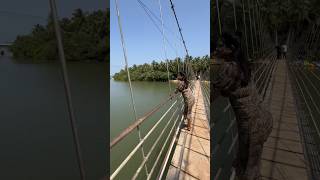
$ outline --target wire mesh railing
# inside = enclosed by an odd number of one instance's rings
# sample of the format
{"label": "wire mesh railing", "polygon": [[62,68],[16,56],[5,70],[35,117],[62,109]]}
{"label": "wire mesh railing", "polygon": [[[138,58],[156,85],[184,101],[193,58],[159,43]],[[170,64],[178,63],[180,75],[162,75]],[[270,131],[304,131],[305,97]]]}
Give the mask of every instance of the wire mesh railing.
{"label": "wire mesh railing", "polygon": [[320,123],[318,120],[320,116],[320,105],[319,101],[320,97],[320,90],[319,92],[320,84],[320,71],[317,69],[311,69],[302,65],[296,61],[298,58],[293,56],[292,61],[288,61],[291,78],[293,85],[294,92],[298,113],[297,113],[299,121],[298,120],[301,132],[304,145],[305,158],[306,156],[308,166],[310,167],[309,172],[311,179],[317,179],[320,175]]}
{"label": "wire mesh railing", "polygon": [[210,121],[210,68],[207,69],[207,70],[201,73],[200,74],[200,81],[201,89],[203,96],[205,105],[205,109],[208,121],[209,119]]}

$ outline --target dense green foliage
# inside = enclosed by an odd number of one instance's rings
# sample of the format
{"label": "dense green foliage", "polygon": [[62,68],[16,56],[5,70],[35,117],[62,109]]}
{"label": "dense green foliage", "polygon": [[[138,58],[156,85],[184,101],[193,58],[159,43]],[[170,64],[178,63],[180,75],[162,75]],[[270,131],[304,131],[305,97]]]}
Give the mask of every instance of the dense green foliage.
{"label": "dense green foliage", "polygon": [[[167,65],[166,61],[157,62],[153,60],[151,64],[135,65],[129,68],[130,76],[132,81],[168,81]],[[197,57],[191,57],[191,56],[186,58],[188,63],[192,68],[194,72],[198,73],[206,71],[209,66],[209,56]],[[169,73],[169,75],[170,79],[174,79],[176,77],[178,70],[178,65],[179,67],[179,71],[181,71],[183,66],[183,63],[180,58],[176,58],[176,59],[168,61]],[[124,81],[128,81],[126,69],[122,69],[117,73],[113,76],[114,80]]]}
{"label": "dense green foliage", "polygon": [[[211,27],[218,27],[217,9],[219,10],[220,14],[220,19],[222,31],[232,33],[236,32],[236,25],[238,31],[242,32],[242,44],[246,46],[247,54],[251,57],[255,57],[257,51],[267,52],[269,49],[273,49],[276,44],[287,44],[291,51],[301,52],[306,55],[315,54],[319,52],[320,44],[316,35],[319,34],[320,16],[320,0],[258,0],[219,0],[213,2],[210,9],[215,11],[213,18],[211,18]],[[216,33],[211,33],[213,41],[218,43],[218,38],[214,36],[218,34],[218,28],[215,28]],[[217,8],[216,3],[217,1],[219,3]],[[215,47],[216,43],[213,43],[213,47]]]}
{"label": "dense green foliage", "polygon": [[263,0],[261,4],[262,8],[262,13],[264,14],[265,18],[264,18],[270,32],[271,33],[278,33],[279,40],[285,42],[289,38],[289,34],[295,32],[296,39],[305,33],[312,24],[319,22],[320,18],[320,1],[316,0],[289,0],[285,1],[279,0]]}
{"label": "dense green foliage", "polygon": [[[234,29],[233,5],[233,1],[235,1],[236,15],[238,23],[238,27],[244,26],[243,15],[243,11],[242,6],[243,4],[245,9],[247,22],[246,23],[248,33],[250,33],[249,24],[249,19],[255,22],[262,21],[263,25],[263,29],[265,29],[271,34],[275,37],[275,33],[278,33],[279,39],[287,40],[286,39],[290,31],[298,32],[305,31],[307,26],[320,23],[320,0],[258,0],[242,0],[244,1],[236,0],[219,0],[220,17],[222,22],[223,29]],[[251,17],[249,16],[248,9],[251,13]],[[215,3],[212,4],[213,8],[215,8]]]}
{"label": "dense green foliage", "polygon": [[315,22],[319,19],[320,15],[320,2],[317,0],[289,0],[285,1],[279,0],[263,0],[262,3],[262,10],[266,17],[266,21],[270,29],[271,28],[276,28],[280,30],[284,28],[288,29],[288,27],[297,27],[303,25],[307,25],[310,23]]}
{"label": "dense green foliage", "polygon": [[319,60],[320,54],[318,50],[320,46],[319,39],[317,34],[319,34],[320,12],[320,0],[289,0],[285,1],[275,0],[270,1],[264,0],[262,3],[262,10],[265,16],[265,21],[271,34],[273,33],[275,37],[279,43],[287,43],[295,55],[300,54],[299,56],[304,57],[310,61],[315,60]]}
{"label": "dense green foliage", "polygon": [[[80,9],[76,9],[70,18],[64,18],[59,21],[61,28],[64,48],[66,60],[71,61],[105,61],[109,56],[109,31],[109,10],[107,11],[98,10],[93,12],[84,12]],[[58,54],[53,23],[51,16],[49,16],[47,25],[44,26],[39,24],[35,25],[30,34],[18,36],[17,37],[10,48],[13,54],[16,59],[24,59],[35,61],[42,61],[57,60]]]}

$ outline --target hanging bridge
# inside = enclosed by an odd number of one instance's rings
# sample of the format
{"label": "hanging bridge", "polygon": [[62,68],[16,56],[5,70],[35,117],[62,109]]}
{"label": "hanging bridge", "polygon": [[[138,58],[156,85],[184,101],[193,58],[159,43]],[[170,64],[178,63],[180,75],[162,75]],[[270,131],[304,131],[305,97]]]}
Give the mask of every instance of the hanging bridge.
{"label": "hanging bridge", "polygon": [[[261,0],[242,0],[222,1],[216,0],[214,3],[215,9],[213,21],[218,33],[214,36],[213,49],[217,48],[217,43],[223,32],[242,32],[241,41],[242,49],[246,57],[250,61],[252,72],[252,81],[255,85],[260,96],[262,105],[271,112],[273,119],[273,129],[263,148],[260,171],[262,179],[291,180],[311,180],[318,179],[320,175],[320,130],[320,105],[319,101],[320,95],[319,88],[320,72],[317,64],[305,61],[316,57],[315,52],[319,45],[320,33],[318,24],[314,23],[305,28],[303,33],[289,27],[285,43],[289,48],[287,58],[276,59],[275,47],[279,44],[277,30],[272,37],[266,26],[265,16],[262,12]],[[212,118],[213,125],[211,131],[213,131],[212,144],[213,178],[217,180],[224,179],[236,179],[235,170],[232,165],[238,150],[238,137],[236,121],[234,113],[227,98],[220,97],[211,104]],[[213,56],[212,72],[218,66],[217,59]]]}
{"label": "hanging bridge", "polygon": [[[115,0],[118,21],[126,69],[130,91],[131,105],[136,119],[110,142],[110,150],[115,151],[130,139],[133,135],[138,136],[138,141],[111,171],[110,179],[120,179],[124,178],[137,179],[183,179],[187,178],[196,179],[210,179],[210,129],[209,123],[210,111],[209,107],[210,99],[210,95],[209,67],[203,71],[195,73],[192,67],[188,61],[189,53],[184,39],[179,21],[172,0],[169,1],[175,20],[179,34],[176,36],[181,43],[186,55],[186,59],[181,65],[178,61],[178,66],[176,72],[182,71],[186,72],[190,87],[196,100],[192,110],[191,131],[184,130],[185,118],[183,115],[184,107],[184,101],[180,93],[176,95],[171,95],[156,106],[151,109],[141,117],[137,116],[133,92],[128,65],[128,58],[126,54],[125,42],[122,30],[120,15],[120,9],[117,0]],[[174,49],[178,58],[177,51],[165,35],[164,30],[166,27],[163,22],[162,5],[160,0],[158,2],[160,14],[160,19],[141,1],[137,0],[140,6],[144,11],[161,34],[163,42],[163,52],[166,59],[168,78],[168,88],[171,94],[175,88],[170,81],[167,53],[167,45]],[[138,163],[132,164],[135,159],[139,159]],[[154,123],[150,126],[146,127],[150,121]],[[134,170],[130,170],[129,166],[134,166]],[[196,75],[200,75],[200,79],[196,79]]]}
{"label": "hanging bridge", "polygon": [[[146,133],[139,141],[139,142],[111,175],[109,179],[115,179],[128,162],[133,159],[133,156],[141,151],[142,155],[142,161],[140,165],[138,165],[132,179],[136,179],[143,178],[139,175],[145,173],[147,179],[153,179],[157,177],[159,179],[177,179],[190,177],[196,179],[210,179],[210,131],[208,118],[209,116],[209,99],[208,85],[201,85],[201,79],[192,81],[193,86],[192,90],[195,95],[195,103],[192,112],[191,130],[187,132],[184,128],[184,119],[182,115],[184,104],[181,96],[177,96],[173,99],[169,98],[133,123],[115,138],[113,140],[110,145],[110,148],[113,148],[138,128],[143,125],[143,123],[154,116],[161,108],[165,108],[165,113],[161,117]],[[149,151],[146,151],[147,147],[143,144],[147,144],[151,136],[155,136],[157,137],[153,143],[148,147]],[[152,163],[151,165],[147,164],[148,161]],[[202,83],[208,84],[207,83],[202,80]],[[159,129],[160,133],[155,130]],[[160,124],[164,122],[164,126]]]}

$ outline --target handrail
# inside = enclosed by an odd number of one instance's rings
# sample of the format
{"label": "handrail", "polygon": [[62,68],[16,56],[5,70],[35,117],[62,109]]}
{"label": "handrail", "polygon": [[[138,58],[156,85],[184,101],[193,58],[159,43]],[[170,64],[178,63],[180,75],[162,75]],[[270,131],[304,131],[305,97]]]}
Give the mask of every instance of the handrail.
{"label": "handrail", "polygon": [[[319,109],[318,112],[313,111],[315,106],[317,110],[318,108],[313,99],[315,94],[313,94],[307,89],[310,89],[306,85],[304,81],[305,80],[309,81],[313,88],[313,90],[318,90],[314,85],[311,80],[301,67],[297,66],[292,63],[289,63],[289,69],[294,81],[295,86],[293,86],[295,95],[297,96],[296,101],[298,108],[305,107],[302,109],[297,109],[300,111],[297,115],[300,120],[300,126],[302,121],[308,124],[301,126],[303,132],[304,132],[302,137],[304,142],[304,150],[309,168],[309,173],[312,178],[318,177],[316,171],[319,166],[320,162],[320,158],[318,155],[314,156],[313,151],[313,144],[318,144],[315,142],[318,142],[320,137],[319,132],[318,125],[316,121],[316,115],[319,114]],[[310,130],[312,130],[312,135],[313,133],[311,140],[308,136],[311,134]],[[311,72],[310,76],[314,75],[312,71],[308,71]],[[308,138],[308,144],[304,139]],[[304,74],[304,78],[302,78],[302,74]],[[310,99],[312,103],[309,104]],[[316,94],[319,96],[318,91]],[[300,76],[300,81],[298,77],[298,76]],[[307,118],[306,115],[310,115]],[[296,72],[301,71],[298,73]]]}
{"label": "handrail", "polygon": [[[140,165],[132,178],[132,180],[136,179],[141,171],[143,166],[144,166],[149,159],[150,156],[156,146],[161,138],[164,132],[168,126],[174,116],[179,108],[178,106],[175,111],[172,114],[169,120],[165,126],[162,130],[160,134],[155,141],[149,151],[146,157],[142,162]],[[158,122],[160,122],[159,120]]]}
{"label": "handrail", "polygon": [[[307,103],[306,99],[303,92],[301,88],[300,82],[302,82],[304,87],[305,87],[305,84],[302,78],[301,79],[301,75],[298,79],[298,74],[294,74],[296,75],[295,77],[295,81],[298,86],[300,91],[303,96],[303,98],[307,105],[309,111],[309,103]],[[307,88],[306,90],[307,94],[310,98],[312,103],[316,109],[319,114],[320,112],[320,111],[318,107],[315,103],[311,95],[311,94]],[[319,138],[320,136],[320,132],[318,128],[317,124],[314,120],[312,113],[312,111],[310,111],[310,114],[312,118],[314,126],[316,130],[316,132],[318,136]],[[296,72],[295,68],[291,68],[292,72]],[[296,68],[300,70],[298,71],[302,71],[298,68]],[[308,77],[307,79],[309,80]]]}
{"label": "handrail", "polygon": [[124,138],[129,134],[142,123],[148,118],[162,107],[173,98],[177,96],[178,95],[172,95],[174,96],[169,96],[166,100],[159,104],[154,108],[150,111],[143,115],[142,117],[135,121],[125,129],[117,136],[111,141],[110,145],[110,149],[111,149]]}
{"label": "handrail", "polygon": [[[169,160],[170,154],[171,153],[167,153],[164,160],[160,170],[160,172],[157,179],[162,179],[163,176],[166,168],[164,167],[167,167],[167,164]],[[183,118],[182,116],[178,126],[177,127],[175,131],[174,137],[171,142],[169,146],[169,151],[171,151],[176,141],[178,133],[179,133],[179,131]]]}
{"label": "handrail", "polygon": [[[152,167],[148,176],[147,179],[148,180],[150,179],[153,172],[156,166],[156,164],[157,164],[164,149],[164,148],[168,141],[171,134],[172,133],[175,126],[178,121],[179,117],[178,115],[174,123],[174,124],[170,130],[169,134],[168,132],[169,135],[166,139],[163,146],[162,147],[154,163],[153,167]],[[180,125],[183,119],[182,115],[179,122],[179,125],[177,127],[177,131],[180,127]],[[182,106],[181,111],[182,109],[185,106]],[[170,146],[169,149],[171,149]]]}
{"label": "handrail", "polygon": [[176,100],[171,106],[162,116],[159,121],[155,124],[141,140],[129,154],[122,162],[118,167],[112,174],[110,177],[111,180],[115,178],[121,170],[133,156],[137,151],[143,144],[145,141],[155,129],[167,114],[173,107],[177,102],[179,100]]}
{"label": "handrail", "polygon": [[[173,118],[176,113],[176,112],[180,112],[178,111],[179,107],[177,107],[175,111],[172,114],[169,120],[166,124],[157,138],[150,149],[146,157],[142,162],[138,168],[132,179],[133,179],[133,180],[137,178],[142,169],[142,168],[147,161],[148,161],[151,154],[161,138],[163,134]],[[177,119],[179,117],[178,115]]]}
{"label": "handrail", "polygon": [[[181,102],[182,104],[182,99],[180,98],[175,100],[167,110],[160,118],[152,127],[147,133],[139,142],[130,152],[111,175],[109,179],[114,179],[120,172],[138,150],[139,148],[143,146],[147,139],[155,130],[164,119],[175,106],[178,106],[174,112],[172,114],[169,120],[166,124],[160,135],[157,139],[153,144],[147,155],[144,157],[142,162],[132,178],[134,179],[137,178],[141,170],[142,166],[146,165],[146,163],[149,159],[152,152],[156,145],[159,141],[160,138],[163,138],[163,133],[168,126],[174,116],[178,116],[177,117],[172,128],[175,128],[177,123],[178,125],[179,123],[178,130],[180,126],[183,119],[183,116],[181,116],[181,120],[179,122],[178,119],[182,110],[183,106],[180,108]],[[148,118],[156,112],[167,103],[175,97],[181,97],[181,95],[177,96],[178,95],[174,94],[170,96],[169,96],[166,100],[159,104],[154,108],[143,116],[130,125],[130,126],[121,132],[117,137],[113,139],[112,143],[110,144],[110,148],[112,148],[113,147],[123,139],[131,132],[137,127],[138,127]],[[156,164],[154,164],[150,173],[148,171],[147,177],[150,178],[155,169],[154,168]],[[172,138],[171,133],[173,129],[171,129],[166,141],[166,143],[171,136]],[[157,161],[154,163],[157,163],[160,157],[157,157]],[[164,149],[164,146],[161,151],[161,154]],[[190,87],[192,90],[192,87],[190,82]]]}

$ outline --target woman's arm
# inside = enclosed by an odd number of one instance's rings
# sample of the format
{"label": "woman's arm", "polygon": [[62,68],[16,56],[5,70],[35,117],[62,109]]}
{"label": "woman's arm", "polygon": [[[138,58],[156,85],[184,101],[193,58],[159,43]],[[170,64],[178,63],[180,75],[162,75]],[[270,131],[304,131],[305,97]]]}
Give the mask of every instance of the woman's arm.
{"label": "woman's arm", "polygon": [[170,94],[170,99],[172,99],[179,91],[180,86],[181,88],[181,83],[179,82],[174,92]]}

